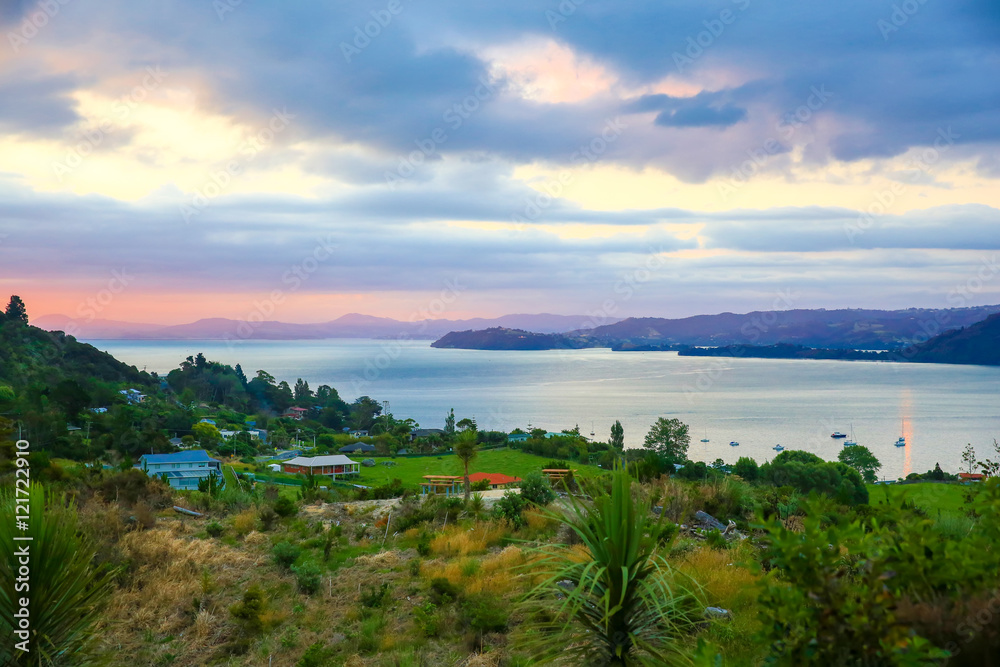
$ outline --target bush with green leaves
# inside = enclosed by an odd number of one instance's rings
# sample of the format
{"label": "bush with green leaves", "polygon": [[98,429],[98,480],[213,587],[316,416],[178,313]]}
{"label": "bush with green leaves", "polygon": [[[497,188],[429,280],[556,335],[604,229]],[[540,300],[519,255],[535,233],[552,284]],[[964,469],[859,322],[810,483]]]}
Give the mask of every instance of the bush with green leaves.
{"label": "bush with green leaves", "polygon": [[438,607],[432,602],[427,602],[422,605],[413,607],[413,617],[415,626],[422,636],[427,637],[435,637],[439,634],[441,622],[441,617],[438,611]]}
{"label": "bush with green leaves", "polygon": [[496,519],[508,522],[513,528],[521,528],[525,523],[522,512],[528,506],[520,492],[511,490],[505,493],[493,506],[493,514]]}
{"label": "bush with green leaves", "polygon": [[300,591],[309,595],[315,594],[320,588],[322,576],[322,570],[316,563],[308,561],[297,566],[292,564],[290,569],[296,576],[297,584]]}
{"label": "bush with green leaves", "polygon": [[554,501],[557,496],[548,479],[537,473],[530,473],[525,477],[520,486],[521,495],[524,500],[538,507],[543,507]]}
{"label": "bush with green leaves", "polygon": [[387,582],[382,582],[379,587],[366,591],[362,591],[359,601],[363,607],[370,609],[377,609],[382,608],[388,604],[391,600],[390,584]]}
{"label": "bush with green leaves", "polygon": [[480,636],[490,632],[506,632],[509,620],[509,614],[508,607],[501,598],[493,594],[482,593],[465,596],[461,604],[462,618],[469,628]]}
{"label": "bush with green leaves", "polygon": [[654,518],[648,501],[637,500],[633,494],[631,477],[620,468],[611,475],[609,492],[594,485],[590,502],[569,495],[570,511],[553,513],[551,517],[569,527],[587,549],[590,559],[581,559],[578,551],[559,544],[538,547],[526,568],[540,582],[527,594],[523,609],[538,633],[525,644],[536,663],[560,659],[575,664],[673,664],[679,657],[681,638],[691,633],[702,618],[703,606],[695,584],[678,573],[656,552],[662,519]]}
{"label": "bush with green leaves", "polygon": [[863,479],[857,470],[841,462],[827,462],[808,452],[789,450],[778,454],[774,460],[761,466],[760,471],[763,480],[776,486],[789,486],[803,493],[815,492],[825,494],[843,504],[854,505],[868,502],[868,492]]}
{"label": "bush with green leaves", "polygon": [[216,521],[213,520],[206,525],[205,529],[207,534],[213,537],[217,538],[222,535],[224,531],[224,527]]}
{"label": "bush with green leaves", "polygon": [[284,518],[290,517],[296,515],[299,510],[296,502],[285,496],[280,496],[274,505],[274,510],[277,515]]}
{"label": "bush with green leaves", "polygon": [[321,642],[316,642],[308,647],[304,654],[296,664],[296,667],[325,667],[330,664],[334,654],[333,649],[327,647]]}
{"label": "bush with green leaves", "polygon": [[428,595],[432,602],[440,606],[454,601],[458,599],[461,593],[460,589],[447,578],[440,577],[436,577],[431,580]]}
{"label": "bush with green leaves", "polygon": [[254,636],[263,632],[264,626],[262,615],[266,608],[266,602],[262,591],[254,585],[245,592],[241,601],[229,608],[230,614],[235,620],[244,636]]}
{"label": "bush with green leaves", "polygon": [[300,555],[301,551],[299,547],[286,540],[275,544],[272,550],[273,557],[276,563],[286,568],[290,568]]}
{"label": "bush with green leaves", "polygon": [[740,457],[734,465],[732,469],[732,473],[749,482],[755,482],[759,477],[760,471],[757,462],[752,457]]}
{"label": "bush with green leaves", "polygon": [[[100,636],[93,630],[100,617],[102,608],[112,591],[111,572],[107,568],[93,565],[95,549],[80,533],[75,506],[64,497],[45,492],[41,485],[34,481],[28,489],[28,514],[16,514],[27,521],[28,532],[16,531],[14,519],[17,504],[12,488],[5,490],[0,498],[0,512],[4,518],[0,525],[0,665],[84,666],[98,663],[96,644]],[[30,596],[30,629],[28,638],[14,634],[19,622],[15,616],[21,609],[19,598]],[[15,591],[14,582],[22,565],[30,570],[30,591]],[[26,640],[30,652],[24,653],[16,648],[16,644]],[[30,544],[27,564],[18,550]],[[32,537],[31,541],[15,541],[15,537]]]}

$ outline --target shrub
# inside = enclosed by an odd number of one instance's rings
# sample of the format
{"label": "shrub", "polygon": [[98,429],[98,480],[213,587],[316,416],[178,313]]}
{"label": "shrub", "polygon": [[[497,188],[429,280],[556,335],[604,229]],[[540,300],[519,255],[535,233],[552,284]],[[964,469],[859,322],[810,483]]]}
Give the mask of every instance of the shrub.
{"label": "shrub", "polygon": [[548,480],[544,478],[538,473],[532,473],[527,475],[521,484],[521,495],[524,500],[537,506],[543,507],[555,500],[556,494],[552,488]]}
{"label": "shrub", "polygon": [[414,607],[413,612],[414,623],[419,632],[425,637],[434,637],[439,634],[440,626],[440,616],[437,612],[437,606],[432,602],[428,602],[423,605]]}
{"label": "shrub", "polygon": [[299,589],[304,593],[311,595],[318,591],[321,583],[322,571],[319,566],[312,562],[306,562],[298,566],[292,565],[290,569],[295,573]]}
{"label": "shrub", "polygon": [[417,551],[420,556],[427,556],[431,554],[431,537],[429,533],[425,532],[421,532],[418,538],[416,547]]}
{"label": "shrub", "polygon": [[391,599],[389,587],[389,582],[384,582],[376,589],[361,593],[360,600],[361,605],[366,608],[373,609],[382,608]]}
{"label": "shrub", "polygon": [[274,505],[274,510],[277,515],[284,518],[290,517],[296,515],[298,512],[298,508],[297,504],[286,496],[280,496]]}
{"label": "shrub", "polygon": [[471,491],[476,492],[486,491],[490,489],[490,482],[487,478],[482,480],[478,481],[471,484]]}
{"label": "shrub", "polygon": [[489,594],[475,594],[467,597],[462,604],[463,618],[471,629],[481,635],[490,632],[503,632],[507,630],[508,618],[507,605],[504,604],[502,599],[497,596]]}
{"label": "shrub", "polygon": [[262,614],[267,607],[261,590],[254,586],[246,591],[241,602],[234,605],[230,608],[230,613],[236,621],[244,635],[259,635],[263,630]]}
{"label": "shrub", "polygon": [[522,514],[526,504],[520,493],[516,491],[507,491],[494,505],[493,512],[496,519],[506,521],[516,528],[519,528],[524,525],[524,520]]}
{"label": "shrub", "polygon": [[439,577],[432,579],[430,585],[429,596],[432,602],[438,605],[446,604],[455,600],[460,596],[460,589],[446,578]]}
{"label": "shrub", "polygon": [[269,505],[264,505],[259,510],[258,515],[262,530],[267,531],[271,530],[278,517],[277,513],[273,507]]}
{"label": "shrub", "polygon": [[205,529],[208,534],[212,537],[216,538],[222,535],[224,531],[223,526],[216,521],[213,520],[207,524]]}
{"label": "shrub", "polygon": [[276,563],[284,567],[289,568],[297,559],[301,551],[299,547],[287,541],[282,541],[275,545],[272,550],[273,557]]}
{"label": "shrub", "polygon": [[296,664],[296,667],[324,667],[330,664],[334,653],[332,649],[327,648],[322,642],[316,642],[308,647],[304,654]]}
{"label": "shrub", "polygon": [[257,520],[257,513],[250,509],[248,509],[235,516],[233,520],[233,528],[235,533],[239,536],[244,536],[256,528]]}

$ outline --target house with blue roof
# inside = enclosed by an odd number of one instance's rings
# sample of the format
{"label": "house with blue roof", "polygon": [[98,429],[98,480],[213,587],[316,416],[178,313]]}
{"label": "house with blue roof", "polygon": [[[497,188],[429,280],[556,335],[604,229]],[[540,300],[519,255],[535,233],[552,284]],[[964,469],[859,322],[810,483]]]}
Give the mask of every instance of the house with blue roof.
{"label": "house with blue roof", "polygon": [[183,490],[197,490],[199,481],[213,475],[217,475],[222,483],[221,461],[210,457],[205,450],[191,450],[172,454],[147,454],[140,457],[138,467],[146,472],[150,476],[160,476],[165,475],[168,482],[172,488]]}

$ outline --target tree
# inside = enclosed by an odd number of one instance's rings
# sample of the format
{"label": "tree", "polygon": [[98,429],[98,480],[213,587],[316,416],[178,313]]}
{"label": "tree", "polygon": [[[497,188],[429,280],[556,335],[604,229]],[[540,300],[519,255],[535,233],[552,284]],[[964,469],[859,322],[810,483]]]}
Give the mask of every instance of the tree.
{"label": "tree", "polygon": [[464,418],[459,420],[456,425],[459,430],[464,431],[470,430],[475,431],[477,430],[477,426],[474,420],[469,418]]}
{"label": "tree", "polygon": [[[581,552],[557,545],[539,547],[531,561],[531,575],[540,581],[530,592],[525,601],[527,617],[536,619],[537,639],[529,639],[526,647],[532,654],[532,665],[564,659],[568,664],[608,665],[681,664],[682,639],[701,621],[701,604],[688,581],[674,572],[664,558],[656,554],[657,540],[662,530],[662,518],[655,518],[648,500],[637,500],[632,491],[630,476],[619,467],[610,479],[610,492],[593,488],[590,503],[568,495],[569,511],[548,513],[553,519],[569,527],[585,548],[586,559],[579,556]],[[563,589],[565,581],[574,585]]]}
{"label": "tree", "polygon": [[83,410],[89,405],[91,399],[89,395],[76,381],[68,379],[63,379],[51,390],[50,398],[62,407],[68,419],[75,421]]}
{"label": "tree", "polygon": [[[100,618],[103,604],[111,594],[112,585],[108,570],[93,564],[95,549],[81,534],[74,506],[64,498],[45,493],[43,487],[36,482],[31,484],[28,491],[28,503],[18,507],[28,507],[28,534],[15,529],[14,520],[0,522],[0,579],[4,582],[0,590],[0,665],[28,664],[52,666],[78,666],[100,664],[96,651],[98,637],[93,628]],[[20,610],[19,598],[26,596],[26,592],[16,593],[13,586],[20,567],[30,571],[30,627],[27,645],[31,653],[21,653],[15,645],[25,639],[14,634],[18,622],[14,614]],[[15,498],[11,490],[0,497],[0,512],[6,517],[15,517]],[[30,544],[28,563],[17,551]],[[29,541],[14,541],[15,536],[33,538]]]}
{"label": "tree", "polygon": [[454,409],[451,409],[449,413],[446,417],[444,431],[449,435],[454,435],[456,426],[455,423],[455,418]]}
{"label": "tree", "polygon": [[193,434],[200,444],[204,447],[214,448],[221,440],[221,435],[218,429],[214,425],[203,422],[199,422],[192,427]]}
{"label": "tree", "polygon": [[309,387],[308,382],[303,380],[302,378],[298,378],[294,387],[294,397],[296,401],[303,401],[312,398],[313,393]]}
{"label": "tree", "polygon": [[616,420],[612,426],[608,445],[614,450],[621,452],[624,450],[624,433],[622,425],[620,421]]}
{"label": "tree", "polygon": [[993,446],[995,451],[998,456],[998,460],[987,459],[979,463],[979,465],[984,475],[988,477],[995,477],[1000,476],[1000,443],[994,438]]}
{"label": "tree", "polygon": [[759,475],[759,467],[757,463],[753,458],[747,457],[740,457],[734,466],[732,472],[736,475],[749,482],[757,481]]}
{"label": "tree", "polygon": [[21,298],[16,295],[12,295],[6,309],[5,315],[7,320],[14,321],[18,321],[24,324],[28,324],[29,321],[25,305]]}
{"label": "tree", "polygon": [[971,474],[975,469],[977,461],[975,451],[970,442],[964,450],[962,456],[962,461],[964,469]]}
{"label": "tree", "polygon": [[685,461],[690,441],[688,426],[677,419],[667,419],[660,417],[645,437],[644,446],[654,451],[668,463],[681,463]]}
{"label": "tree", "polygon": [[838,460],[843,463],[853,468],[859,472],[866,483],[871,484],[877,482],[877,474],[881,467],[881,463],[873,453],[866,447],[862,445],[853,445],[855,446],[845,447],[838,453]]}
{"label": "tree", "polygon": [[462,432],[457,437],[453,447],[456,455],[464,466],[464,477],[465,499],[467,503],[469,499],[471,491],[471,485],[469,475],[469,464],[476,458],[478,453],[477,448],[476,432],[470,429]]}
{"label": "tree", "polygon": [[202,371],[208,367],[209,363],[205,356],[201,351],[195,356],[195,368]]}
{"label": "tree", "polygon": [[353,428],[363,430],[370,430],[378,417],[382,412],[382,405],[375,400],[368,396],[361,396],[354,401],[349,410],[351,423]]}
{"label": "tree", "polygon": [[235,372],[237,377],[240,381],[244,388],[248,385],[248,380],[240,364],[236,364],[235,368]]}

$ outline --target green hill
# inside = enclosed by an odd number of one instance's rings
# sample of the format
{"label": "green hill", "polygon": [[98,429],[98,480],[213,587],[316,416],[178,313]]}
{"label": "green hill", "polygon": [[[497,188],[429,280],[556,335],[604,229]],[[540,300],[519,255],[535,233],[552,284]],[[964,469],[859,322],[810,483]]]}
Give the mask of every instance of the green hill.
{"label": "green hill", "polygon": [[983,320],[962,329],[945,332],[918,346],[912,358],[915,362],[990,365],[1000,365],[1000,314],[995,314]]}

